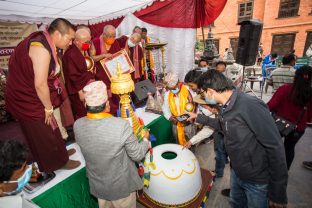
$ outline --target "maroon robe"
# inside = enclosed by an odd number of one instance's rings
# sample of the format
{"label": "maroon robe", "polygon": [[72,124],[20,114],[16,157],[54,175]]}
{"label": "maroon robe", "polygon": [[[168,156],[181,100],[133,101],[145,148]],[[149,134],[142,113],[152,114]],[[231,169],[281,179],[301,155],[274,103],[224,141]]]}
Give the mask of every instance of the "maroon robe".
{"label": "maroon robe", "polygon": [[142,64],[143,54],[143,50],[141,46],[139,45],[138,45],[134,47],[128,47],[127,43],[128,39],[128,37],[126,36],[121,36],[121,37],[117,39],[121,47],[122,48],[127,49],[125,50],[129,49],[128,53],[129,57],[132,62],[132,63],[135,67],[134,60],[134,52],[136,49],[138,53],[138,57],[137,57],[139,62],[138,64],[138,68],[134,69],[138,71],[139,75],[140,76],[136,78],[135,76],[135,72],[131,73],[132,78],[134,82],[135,83],[139,82],[144,74],[142,70]]}
{"label": "maroon robe", "polygon": [[[99,61],[95,63],[96,67],[96,74],[95,76],[96,80],[100,80],[104,82],[106,84],[109,97],[110,108],[110,112],[113,114],[115,114],[117,110],[118,108],[119,110],[119,96],[114,94],[111,94],[110,87],[111,83],[110,80],[104,70],[102,65],[101,65],[100,61]],[[93,43],[96,50],[96,55],[100,55],[101,53],[101,43],[100,38],[102,38],[102,36],[99,37],[94,39],[93,38]],[[121,50],[121,48],[118,41],[115,41],[107,52],[108,53],[113,54]]]}
{"label": "maroon robe", "polygon": [[[58,128],[53,131],[52,127],[44,123],[45,117],[44,107],[37,94],[34,82],[34,72],[32,62],[29,56],[29,48],[31,42],[41,42],[46,49],[51,53],[51,49],[45,37],[42,32],[35,32],[18,44],[10,58],[6,89],[6,107],[9,112],[19,120],[28,144],[36,162],[38,163],[40,171],[49,172],[56,170],[64,166],[68,160],[68,154],[66,150],[65,145]],[[48,83],[52,105],[55,107],[59,107],[62,103],[61,95],[59,95],[53,83],[58,78],[49,76]],[[49,67],[49,74],[55,69],[55,63],[51,54],[51,59]]]}
{"label": "maroon robe", "polygon": [[82,117],[86,116],[87,112],[84,103],[80,100],[78,92],[84,88],[90,81],[95,78],[95,75],[87,70],[87,67],[84,56],[82,54],[75,44],[72,44],[68,49],[63,56],[62,61],[65,84],[71,103],[71,106],[73,111],[74,119],[76,120]]}

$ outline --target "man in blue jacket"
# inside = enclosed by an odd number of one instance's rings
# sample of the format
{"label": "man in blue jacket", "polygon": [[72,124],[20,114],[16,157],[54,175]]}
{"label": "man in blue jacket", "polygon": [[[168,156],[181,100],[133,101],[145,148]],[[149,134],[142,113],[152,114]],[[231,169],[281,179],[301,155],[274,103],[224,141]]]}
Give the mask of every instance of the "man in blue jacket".
{"label": "man in blue jacket", "polygon": [[287,201],[287,195],[286,193],[288,174],[283,143],[273,119],[265,103],[255,97],[243,93],[238,89],[233,90],[231,86],[224,75],[215,70],[211,70],[202,75],[199,80],[198,86],[201,90],[201,94],[207,103],[212,105],[221,104],[220,111],[218,120],[200,114],[190,113],[190,119],[196,119],[196,123],[201,123],[212,127],[223,132],[224,136],[225,147],[231,162],[231,185],[230,200],[231,206],[235,208],[254,207],[264,208],[267,207],[286,207]]}

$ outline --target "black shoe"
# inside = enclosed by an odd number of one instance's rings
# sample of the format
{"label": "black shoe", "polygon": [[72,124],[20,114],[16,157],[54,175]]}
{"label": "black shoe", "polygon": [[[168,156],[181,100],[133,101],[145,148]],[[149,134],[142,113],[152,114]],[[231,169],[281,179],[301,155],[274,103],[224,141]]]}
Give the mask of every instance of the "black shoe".
{"label": "black shoe", "polygon": [[230,189],[223,189],[221,192],[222,195],[226,197],[230,197]]}
{"label": "black shoe", "polygon": [[312,161],[303,161],[303,163],[302,163],[304,167],[310,170],[312,170]]}

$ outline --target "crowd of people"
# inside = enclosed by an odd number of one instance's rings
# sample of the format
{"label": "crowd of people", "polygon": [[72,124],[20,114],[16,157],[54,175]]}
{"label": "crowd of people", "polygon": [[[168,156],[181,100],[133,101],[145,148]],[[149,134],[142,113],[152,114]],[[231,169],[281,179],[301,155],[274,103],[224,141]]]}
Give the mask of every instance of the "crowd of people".
{"label": "crowd of people", "polygon": [[[66,126],[73,125],[76,140],[85,159],[91,194],[97,198],[100,208],[110,205],[117,208],[136,208],[136,191],[144,187],[135,163],[142,160],[150,147],[149,140],[150,134],[146,132],[141,143],[135,136],[129,122],[114,116],[119,106],[119,97],[111,94],[110,81],[100,61],[112,58],[113,54],[123,49],[127,52],[135,68],[131,76],[135,83],[147,77],[144,62],[152,63],[151,59],[142,60],[144,56],[152,58],[143,47],[148,41],[146,28],[135,27],[130,35],[116,38],[116,29],[111,25],[105,26],[101,36],[93,39],[90,29],[83,25],[76,28],[66,19],[58,18],[53,21],[46,30],[33,33],[19,44],[10,58],[7,83],[6,100],[7,109],[19,122],[27,141],[28,146],[40,171],[48,173],[60,169],[70,170],[80,166],[80,162],[68,159],[70,155],[75,153],[74,149],[67,150],[65,146]],[[292,67],[296,58],[292,53],[283,57],[283,65],[271,73],[273,85],[276,92],[267,104],[255,97],[247,94],[235,87],[230,79],[225,76],[227,65],[224,61],[217,62],[215,69],[210,69],[208,60],[200,60],[198,67],[189,71],[181,81],[173,70],[166,74],[163,81],[166,91],[162,108],[165,118],[172,123],[173,136],[181,148],[189,148],[194,151],[193,146],[210,137],[214,140],[216,159],[214,174],[217,179],[223,177],[225,164],[229,162],[231,167],[230,196],[231,207],[287,207],[287,191],[288,172],[295,155],[295,146],[304,133],[308,122],[312,122],[312,90],[311,85],[312,67],[304,66],[294,71]],[[7,141],[0,144],[0,203],[31,203],[17,195],[30,179],[31,168],[27,160],[27,149],[17,141]],[[283,139],[270,112],[296,124],[296,129]],[[89,70],[85,59],[88,55],[95,61],[95,70]],[[275,54],[271,54],[262,61],[269,64],[276,60]],[[180,115],[189,115],[186,120],[179,120]],[[62,49],[62,54],[57,54],[57,49]]]}

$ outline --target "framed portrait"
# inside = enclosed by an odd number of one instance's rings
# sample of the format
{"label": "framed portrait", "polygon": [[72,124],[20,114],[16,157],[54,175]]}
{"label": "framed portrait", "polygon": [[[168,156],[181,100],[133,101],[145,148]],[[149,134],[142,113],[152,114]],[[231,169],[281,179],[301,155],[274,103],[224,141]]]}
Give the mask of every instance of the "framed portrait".
{"label": "framed portrait", "polygon": [[126,51],[124,49],[114,54],[113,55],[112,59],[104,59],[100,61],[101,65],[102,65],[105,72],[109,78],[110,80],[112,77],[112,76],[116,75],[117,71],[117,63],[120,63],[122,73],[131,73],[135,71],[135,69]]}

